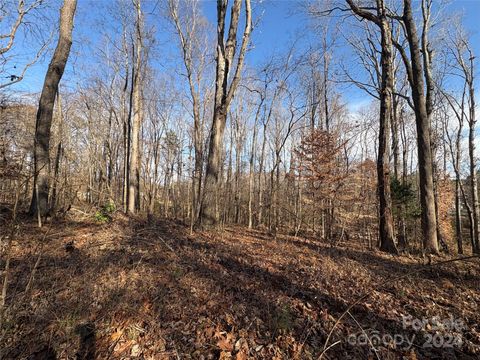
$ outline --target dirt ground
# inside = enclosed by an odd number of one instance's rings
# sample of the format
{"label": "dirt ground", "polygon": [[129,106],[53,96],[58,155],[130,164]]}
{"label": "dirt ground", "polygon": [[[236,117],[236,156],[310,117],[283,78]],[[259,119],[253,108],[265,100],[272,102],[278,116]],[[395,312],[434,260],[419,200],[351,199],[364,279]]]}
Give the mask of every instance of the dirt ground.
{"label": "dirt ground", "polygon": [[[439,265],[434,263],[449,260],[447,256],[435,258],[430,266],[421,258],[406,255],[392,256],[376,251],[362,249],[354,243],[343,243],[333,247],[318,240],[279,235],[275,240],[264,232],[234,227],[221,232],[189,234],[188,226],[165,220],[146,221],[116,215],[110,224],[98,224],[89,218],[72,218],[53,222],[38,229],[35,223],[21,223],[13,245],[6,308],[0,340],[0,359],[344,359],[480,359],[480,262],[478,258]],[[3,255],[1,265],[2,271],[6,262]],[[8,225],[0,231],[5,235]]]}

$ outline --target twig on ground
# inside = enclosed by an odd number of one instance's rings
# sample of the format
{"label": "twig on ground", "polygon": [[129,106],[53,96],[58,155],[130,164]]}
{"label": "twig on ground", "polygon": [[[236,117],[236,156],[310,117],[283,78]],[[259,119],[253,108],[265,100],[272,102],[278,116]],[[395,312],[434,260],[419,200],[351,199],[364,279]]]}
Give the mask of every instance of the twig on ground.
{"label": "twig on ground", "polygon": [[43,236],[40,242],[38,249],[38,256],[30,275],[28,282],[25,288],[24,295],[24,301],[28,294],[31,287],[33,283],[34,277],[40,263],[42,254],[43,254],[43,250],[46,238],[47,238],[48,234],[51,229],[51,223],[49,227]]}
{"label": "twig on ground", "polygon": [[10,268],[11,254],[11,250],[14,238],[19,227],[17,223],[17,212],[19,200],[20,192],[20,188],[18,185],[16,191],[12,217],[11,226],[10,236],[8,236],[8,240],[5,252],[6,254],[6,260],[4,272],[4,278],[2,288],[0,304],[0,331],[2,330],[4,317],[5,313],[5,308],[7,292],[9,276]]}
{"label": "twig on ground", "polygon": [[341,340],[337,341],[329,346],[325,349],[323,350],[319,357],[319,360],[325,355],[328,350],[336,345],[342,341],[339,341]]}
{"label": "twig on ground", "polygon": [[365,335],[373,350],[378,360],[380,360],[380,358],[378,354],[378,350],[375,347],[370,338],[366,332],[354,316],[349,312],[348,313],[348,314],[354,321],[361,330],[364,335]]}
{"label": "twig on ground", "polygon": [[341,315],[336,321],[334,325],[330,331],[325,342],[322,354],[331,347],[327,347],[332,334],[334,330],[339,324],[345,315],[347,315],[353,307],[357,305],[362,301],[366,299],[375,291],[381,288],[385,285],[393,281],[398,280],[413,274],[418,273],[432,267],[454,262],[461,261],[469,260],[475,258],[480,258],[480,254],[470,256],[446,260],[428,265],[425,265],[418,269],[415,269],[406,273],[386,280],[381,283],[377,286],[365,293],[349,306]]}
{"label": "twig on ground", "polygon": [[[162,237],[157,234],[154,237],[164,243],[165,246],[172,252],[176,255],[177,255],[175,249],[172,248]],[[138,235],[147,232],[151,231],[155,231],[159,230],[155,227],[151,227],[149,228],[145,228],[137,231],[135,235]]]}

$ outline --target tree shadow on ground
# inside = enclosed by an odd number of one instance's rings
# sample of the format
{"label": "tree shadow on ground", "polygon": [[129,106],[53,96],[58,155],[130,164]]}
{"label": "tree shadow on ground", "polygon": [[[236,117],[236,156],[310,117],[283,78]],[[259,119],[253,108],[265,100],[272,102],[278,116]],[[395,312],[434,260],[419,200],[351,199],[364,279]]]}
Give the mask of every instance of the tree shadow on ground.
{"label": "tree shadow on ground", "polygon": [[[222,349],[218,337],[227,334],[248,339],[252,358],[272,358],[278,350],[288,359],[295,353],[294,343],[303,344],[302,358],[319,357],[333,323],[354,299],[342,299],[314,286],[317,280],[313,277],[299,278],[294,271],[283,271],[263,265],[251,254],[258,248],[250,243],[250,251],[206,235],[191,237],[187,235],[187,228],[158,220],[147,233],[142,234],[146,224],[131,223],[131,228],[109,247],[103,248],[85,246],[67,254],[61,247],[65,240],[75,235],[75,230],[68,230],[62,238],[57,239],[56,251],[43,256],[35,278],[32,294],[37,294],[34,301],[36,309],[25,303],[18,313],[15,322],[26,321],[22,328],[25,333],[29,331],[33,338],[16,338],[3,353],[8,359],[38,353],[40,344],[47,342],[58,356],[75,353],[78,359],[115,357],[117,346],[128,341],[145,343],[146,352],[154,355],[167,354],[219,357]],[[372,355],[370,346],[351,346],[346,340],[347,335],[360,330],[355,320],[364,327],[387,333],[405,333],[400,319],[394,320],[379,315],[362,303],[352,309],[355,321],[348,317],[339,325],[330,342],[343,341],[331,351],[331,358],[342,358],[346,354],[352,358],[365,359]],[[378,263],[378,276],[385,276],[389,268],[399,272],[405,270],[393,260],[377,259],[375,255],[342,250],[327,254],[334,260],[346,256],[365,264]],[[16,258],[11,288],[24,289],[35,258]],[[424,353],[420,348],[417,353],[424,358],[442,357],[443,350],[431,349]],[[406,353],[399,350],[383,350],[382,357],[396,359]],[[251,234],[263,242],[270,239]],[[17,297],[23,294],[18,291],[12,292]]]}
{"label": "tree shadow on ground", "polygon": [[[372,251],[362,251],[354,248],[342,247],[332,247],[320,242],[313,242],[310,240],[304,240],[290,238],[281,240],[299,247],[305,247],[313,251],[325,253],[332,259],[350,259],[370,269],[376,274],[385,279],[410,274],[415,278],[420,278],[435,281],[442,279],[446,279],[456,284],[461,285],[472,290],[476,290],[480,289],[480,279],[471,272],[459,273],[457,268],[450,263],[443,266],[433,266],[420,263],[407,263],[399,261],[396,256],[387,255],[376,250]],[[480,264],[477,259],[471,259],[470,262],[477,271],[473,272],[480,273]]]}

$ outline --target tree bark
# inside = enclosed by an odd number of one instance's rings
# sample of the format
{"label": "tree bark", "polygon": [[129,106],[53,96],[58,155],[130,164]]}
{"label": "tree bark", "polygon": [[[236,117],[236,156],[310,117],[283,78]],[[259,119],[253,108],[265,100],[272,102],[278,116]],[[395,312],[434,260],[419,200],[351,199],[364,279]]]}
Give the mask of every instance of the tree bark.
{"label": "tree bark", "polygon": [[[391,146],[393,154],[393,159],[394,179],[398,180],[400,172],[400,165],[399,161],[400,161],[399,139],[398,112],[399,104],[398,97],[392,94],[392,113],[391,126],[392,146]],[[395,76],[393,82],[395,87]]]}
{"label": "tree bark", "polygon": [[475,152],[475,127],[476,123],[475,112],[475,100],[474,77],[474,55],[469,51],[470,59],[470,66],[466,75],[469,95],[469,147],[470,173],[471,191],[473,206],[474,236],[472,240],[473,253],[480,253],[479,236],[480,206],[479,204],[477,174]]}
{"label": "tree bark", "polygon": [[411,87],[416,120],[417,137],[418,159],[420,190],[420,200],[422,212],[422,227],[423,247],[425,252],[434,254],[438,253],[437,227],[435,212],[435,205],[433,181],[433,164],[430,134],[430,120],[427,101],[425,94],[424,71],[422,64],[422,54],[415,22],[412,11],[411,0],[404,0],[404,8],[403,19],[410,51],[410,63],[403,54],[401,54],[407,68],[408,76]]}
{"label": "tree bark", "polygon": [[390,186],[390,131],[392,112],[392,96],[394,87],[393,58],[393,48],[389,23],[384,10],[383,1],[377,1],[383,5],[379,10],[379,16],[381,32],[381,40],[382,44],[381,48],[382,80],[380,100],[379,150],[377,164],[378,188],[380,218],[379,221],[380,243],[380,250],[391,253],[398,253],[394,240],[393,219]]}
{"label": "tree bark", "polygon": [[[129,82],[131,77],[133,81],[134,71],[132,72],[132,76],[130,76],[130,67],[128,51],[127,36],[126,24],[122,24],[123,28],[122,44],[124,57],[125,79],[121,94],[122,117],[123,125],[123,169],[122,195],[123,211],[126,215],[128,212],[128,202],[129,180],[129,167],[130,161],[131,125],[132,95],[133,90],[132,89],[133,85]],[[130,87],[128,100],[127,98],[127,94]]]}
{"label": "tree bark", "polygon": [[250,0],[245,0],[245,25],[242,42],[235,70],[234,76],[229,86],[228,78],[235,55],[237,44],[237,31],[241,8],[242,0],[234,0],[232,7],[230,19],[230,23],[227,40],[224,40],[226,11],[228,4],[228,0],[217,0],[217,40],[216,63],[216,74],[214,108],[213,121],[211,130],[209,148],[204,189],[204,196],[200,212],[201,224],[206,227],[215,226],[219,220],[216,211],[215,203],[219,178],[220,162],[223,144],[224,132],[227,115],[230,104],[239,82],[245,55],[249,41],[252,24],[251,15],[251,7]]}
{"label": "tree bark", "polygon": [[392,100],[394,85],[393,50],[392,33],[383,0],[377,0],[377,14],[375,15],[359,7],[351,0],[346,0],[353,12],[363,18],[373,22],[379,27],[381,35],[381,86],[379,90],[380,100],[379,134],[377,167],[377,193],[379,201],[379,230],[380,250],[391,253],[398,253],[394,239],[394,233],[390,185],[390,130],[393,110],[392,105]]}
{"label": "tree bark", "polygon": [[135,66],[133,82],[133,112],[132,123],[131,144],[132,142],[130,159],[129,174],[128,209],[128,212],[132,214],[136,212],[140,209],[140,174],[141,160],[140,153],[140,129],[142,121],[142,117],[141,81],[142,47],[142,26],[143,16],[142,14],[140,0],[136,0],[134,4],[136,8],[136,27]]}
{"label": "tree bark", "polygon": [[457,175],[455,182],[455,218],[456,230],[457,246],[458,254],[463,254],[463,241],[462,226],[461,211],[460,184],[461,178],[460,180]]}
{"label": "tree bark", "polygon": [[257,133],[257,129],[258,121],[262,105],[265,97],[261,96],[260,102],[257,108],[254,124],[252,141],[250,153],[249,164],[249,185],[248,208],[248,228],[252,230],[253,224],[253,209],[254,187],[254,179],[256,151]]}
{"label": "tree bark", "polygon": [[55,157],[54,170],[53,180],[52,191],[51,197],[49,202],[51,212],[54,212],[56,207],[57,201],[57,197],[59,177],[61,159],[63,155],[63,148],[62,144],[63,138],[63,115],[62,111],[61,98],[59,92],[57,95],[57,113],[59,124],[59,133],[58,138],[59,136],[58,142],[57,149]]}
{"label": "tree bark", "polygon": [[[182,53],[182,57],[187,76],[192,104],[194,127],[193,141],[195,158],[194,163],[192,191],[192,208],[190,222],[192,232],[198,220],[200,206],[203,165],[203,148],[202,121],[200,111],[200,89],[201,73],[194,74],[194,55],[193,50],[194,46],[193,42],[196,35],[196,22],[193,21],[190,28],[183,29],[181,21],[178,14],[178,2],[175,0],[169,0],[169,5],[170,15],[173,21],[180,43]],[[198,16],[194,12],[193,17]]]}
{"label": "tree bark", "polygon": [[[50,159],[49,155],[51,128],[54,104],[58,91],[58,86],[63,74],[69,55],[72,42],[72,35],[74,18],[77,0],[65,0],[60,11],[60,17],[59,36],[57,45],[46,74],[42,91],[39,102],[39,106],[36,119],[36,128],[34,142],[34,182],[32,199],[30,209],[31,214],[39,213],[42,217],[46,215],[49,208],[48,204],[49,184]],[[38,198],[35,190],[38,189]]]}

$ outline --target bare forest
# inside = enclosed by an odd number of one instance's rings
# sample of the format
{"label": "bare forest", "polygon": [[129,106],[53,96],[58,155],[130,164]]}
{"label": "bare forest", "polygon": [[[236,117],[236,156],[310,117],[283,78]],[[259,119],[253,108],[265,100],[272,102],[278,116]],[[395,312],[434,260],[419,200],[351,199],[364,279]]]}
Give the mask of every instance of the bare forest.
{"label": "bare forest", "polygon": [[0,0],[0,359],[378,359],[480,359],[480,235],[478,93],[477,79],[480,53],[479,2],[463,0],[265,0]]}

